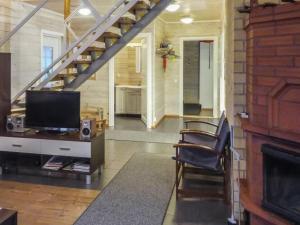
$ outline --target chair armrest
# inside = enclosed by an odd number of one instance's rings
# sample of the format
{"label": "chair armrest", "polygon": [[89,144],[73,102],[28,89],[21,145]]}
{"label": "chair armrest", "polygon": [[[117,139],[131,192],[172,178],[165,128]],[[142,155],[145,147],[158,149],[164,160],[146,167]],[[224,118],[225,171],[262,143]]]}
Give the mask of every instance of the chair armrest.
{"label": "chair armrest", "polygon": [[196,134],[206,136],[212,138],[218,139],[218,136],[216,134],[209,132],[198,130],[186,129],[184,129],[180,131],[180,134]]}
{"label": "chair armrest", "polygon": [[188,148],[198,150],[206,153],[211,154],[215,156],[218,156],[219,154],[215,149],[207,146],[201,145],[192,144],[186,143],[177,143],[179,144],[175,144],[173,147],[177,149],[180,148]]}
{"label": "chair armrest", "polygon": [[218,127],[218,125],[210,122],[201,121],[195,120],[187,120],[189,121],[184,121],[184,122],[186,125],[190,123],[200,123],[213,126],[216,127]]}

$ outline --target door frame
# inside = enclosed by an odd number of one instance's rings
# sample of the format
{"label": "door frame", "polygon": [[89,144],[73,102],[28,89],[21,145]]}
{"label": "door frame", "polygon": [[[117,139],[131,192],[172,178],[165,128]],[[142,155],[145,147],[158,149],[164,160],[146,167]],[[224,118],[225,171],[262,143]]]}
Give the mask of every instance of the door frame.
{"label": "door frame", "polygon": [[[42,58],[43,54],[44,38],[44,36],[48,36],[60,39],[60,52],[59,57],[62,52],[62,50],[64,46],[63,42],[64,36],[65,35],[61,33],[48,30],[42,29],[41,32],[41,44],[40,49],[41,47],[41,52],[40,59]],[[43,69],[42,67],[42,63],[40,63],[41,70]],[[54,59],[53,59],[54,61],[56,60]]]}
{"label": "door frame", "polygon": [[184,57],[184,42],[187,41],[207,41],[212,40],[214,43],[213,64],[213,117],[217,118],[220,114],[220,102],[219,98],[220,78],[221,76],[219,68],[219,37],[217,36],[201,36],[197,37],[184,37],[180,38],[180,55],[183,57],[180,57],[180,66],[179,87],[179,100],[180,102],[179,113],[182,118],[184,116],[183,109],[183,101],[184,97],[183,88],[183,76],[184,70],[183,72],[184,66],[183,67]]}
{"label": "door frame", "polygon": [[[153,102],[152,104],[152,99],[153,77],[153,53],[153,45],[154,47],[152,40],[153,40],[152,35],[151,33],[141,33],[136,36],[138,37],[147,39],[146,40],[147,48],[147,73],[146,78],[147,76],[147,125],[146,123],[147,128],[151,128],[152,126],[153,121],[152,114],[153,116],[152,108]],[[113,57],[109,62],[109,126],[112,127],[115,125],[115,57]]]}

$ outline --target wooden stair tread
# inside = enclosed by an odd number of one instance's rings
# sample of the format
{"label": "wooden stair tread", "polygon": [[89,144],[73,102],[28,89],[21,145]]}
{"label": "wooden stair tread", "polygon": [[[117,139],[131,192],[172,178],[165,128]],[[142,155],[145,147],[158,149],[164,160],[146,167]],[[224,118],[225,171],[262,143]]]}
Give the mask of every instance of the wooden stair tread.
{"label": "wooden stair tread", "polygon": [[50,82],[56,81],[60,81],[63,80],[63,77],[62,77],[58,75],[54,77]]}
{"label": "wooden stair tread", "polygon": [[92,64],[92,61],[82,60],[75,60],[70,64]]}
{"label": "wooden stair tread", "polygon": [[135,24],[136,22],[136,21],[128,17],[121,17],[118,21],[117,23],[120,24]]}
{"label": "wooden stair tread", "polygon": [[129,13],[136,15],[136,11],[143,10],[148,10],[150,9],[150,5],[148,4],[144,1],[138,1],[129,11]]}
{"label": "wooden stair tread", "polygon": [[105,32],[96,40],[99,41],[105,41],[106,38],[117,39],[118,39],[122,36],[115,33],[109,32]]}
{"label": "wooden stair tread", "polygon": [[57,90],[65,88],[64,87],[64,85],[58,85],[57,86],[49,87],[45,87],[41,89],[43,90]]}
{"label": "wooden stair tread", "polygon": [[26,110],[26,108],[12,108],[11,111],[11,113],[19,113],[27,111]]}
{"label": "wooden stair tread", "polygon": [[92,47],[89,47],[85,50],[91,52],[93,51],[96,52],[103,52],[107,49],[103,48],[96,47],[90,46]]}
{"label": "wooden stair tread", "polygon": [[61,73],[59,74],[55,77],[62,78],[60,79],[71,76],[76,76],[79,74],[77,73]]}
{"label": "wooden stair tread", "polygon": [[150,9],[150,5],[145,2],[147,1],[139,1],[132,7],[135,9],[145,9],[149,10]]}
{"label": "wooden stair tread", "polygon": [[121,35],[111,32],[104,32],[101,36],[101,37],[106,38],[120,38],[121,36]]}
{"label": "wooden stair tread", "polygon": [[119,28],[120,28],[125,25],[128,26],[133,26],[136,22],[136,20],[131,19],[127,17],[123,17],[119,19],[113,26]]}

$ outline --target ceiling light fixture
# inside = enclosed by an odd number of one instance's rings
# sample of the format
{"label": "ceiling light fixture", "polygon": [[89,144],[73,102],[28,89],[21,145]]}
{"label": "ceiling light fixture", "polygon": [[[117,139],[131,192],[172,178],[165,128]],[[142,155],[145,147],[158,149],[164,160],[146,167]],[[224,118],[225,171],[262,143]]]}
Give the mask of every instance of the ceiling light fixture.
{"label": "ceiling light fixture", "polygon": [[178,2],[174,1],[172,3],[167,6],[166,10],[170,12],[175,12],[180,8],[180,4]]}
{"label": "ceiling light fixture", "polygon": [[195,20],[193,18],[189,16],[184,16],[186,17],[182,17],[180,21],[185,24],[190,24]]}
{"label": "ceiling light fixture", "polygon": [[88,8],[82,8],[78,10],[79,14],[85,16],[87,16],[91,14],[91,10]]}

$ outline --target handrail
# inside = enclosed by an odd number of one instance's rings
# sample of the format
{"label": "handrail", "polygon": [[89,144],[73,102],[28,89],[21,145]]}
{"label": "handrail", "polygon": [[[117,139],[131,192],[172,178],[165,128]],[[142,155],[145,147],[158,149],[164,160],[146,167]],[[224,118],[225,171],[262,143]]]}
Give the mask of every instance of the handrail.
{"label": "handrail", "polygon": [[34,10],[32,10],[30,14],[25,17],[16,27],[3,38],[0,41],[0,47],[2,47],[11,37],[15,35],[18,31],[19,30],[36,14],[48,1],[49,0],[42,0],[37,7],[34,8]]}
{"label": "handrail", "polygon": [[[63,69],[67,66],[85,51],[93,42],[97,40],[98,37],[102,34],[118,20],[119,19],[118,15],[113,17],[113,22],[108,23],[107,20],[112,16],[114,12],[118,10],[121,5],[126,1],[125,8],[127,8],[127,10],[121,13],[121,15],[123,15],[140,0],[130,0],[130,2],[127,1],[129,0],[120,0],[117,5],[117,6],[113,7],[107,15],[98,22],[95,29],[92,30],[95,31],[91,34],[94,36],[90,38],[87,43],[83,44],[82,45],[72,56],[65,61],[64,61],[62,65],[53,72],[44,80],[40,83],[39,83],[37,87],[33,88],[36,90],[40,90],[43,87],[52,79]],[[104,25],[101,29],[97,30],[100,26],[100,25]]]}
{"label": "handrail", "polygon": [[[92,33],[108,19],[121,5],[125,3],[125,4],[132,5],[128,3],[136,2],[138,1],[136,0],[131,0],[128,2],[128,0],[118,0],[114,7],[113,6],[109,12],[108,12],[106,16],[103,17],[90,29],[78,40],[74,43],[63,53],[56,60],[37,76],[27,85],[12,99],[12,103],[14,103],[20,97],[33,85],[40,79],[45,75],[57,64],[71,51],[77,46],[86,38]],[[71,63],[74,59],[73,58],[77,57],[86,49],[83,49],[83,45],[73,56],[70,61],[70,58],[63,63],[60,67],[53,72],[51,74],[49,77],[52,77],[54,73],[58,74],[61,70],[66,68],[62,66],[68,63],[67,62]],[[39,87],[43,85],[44,83],[49,82],[49,78],[45,80],[40,84],[39,83]]]}

